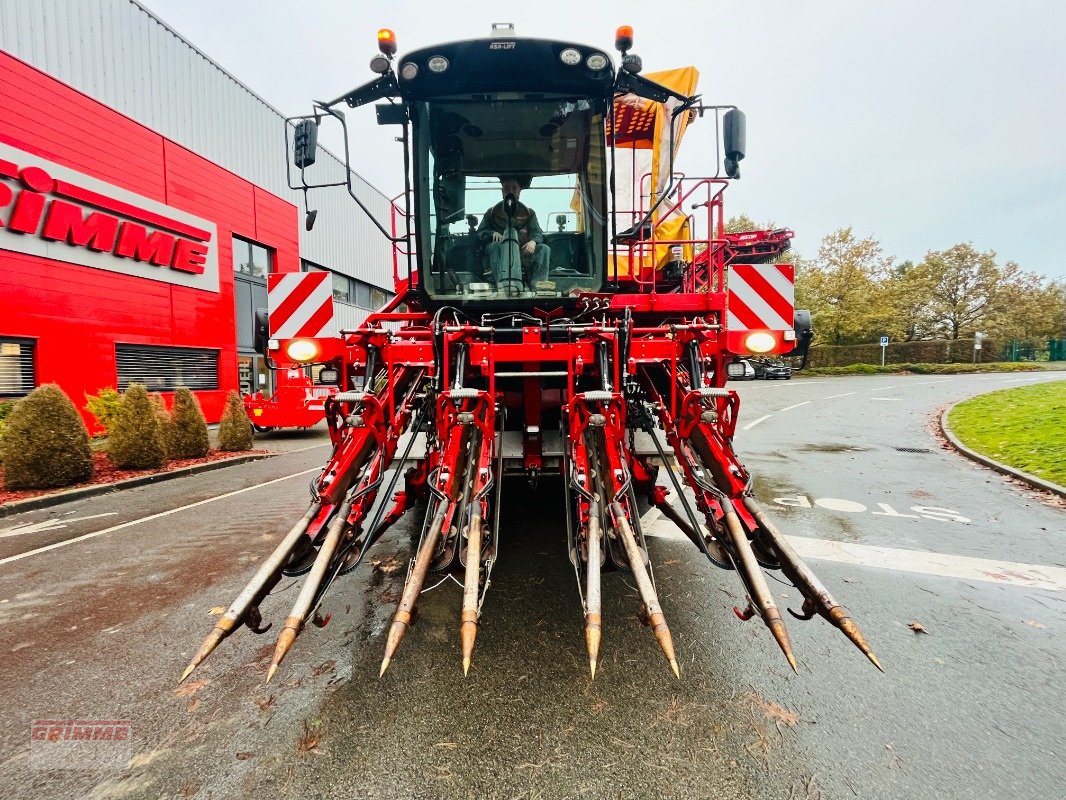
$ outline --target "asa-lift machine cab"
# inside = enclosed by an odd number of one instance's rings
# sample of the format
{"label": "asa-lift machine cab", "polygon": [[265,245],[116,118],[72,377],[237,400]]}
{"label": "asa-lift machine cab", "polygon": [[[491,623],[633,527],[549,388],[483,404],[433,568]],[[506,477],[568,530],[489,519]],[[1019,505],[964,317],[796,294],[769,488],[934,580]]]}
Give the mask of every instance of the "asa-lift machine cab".
{"label": "asa-lift machine cab", "polygon": [[[761,618],[794,670],[798,661],[765,571],[780,571],[804,599],[795,619],[825,618],[881,668],[860,630],[752,496],[752,477],[732,448],[741,399],[725,383],[743,355],[805,355],[811,334],[809,313],[793,310],[792,266],[779,263],[792,232],[765,232],[744,238],[724,234],[722,196],[745,155],[745,116],[734,107],[705,105],[697,93],[694,67],[644,74],[628,26],[617,30],[618,67],[606,50],[570,42],[517,37],[510,25],[494,25],[491,37],[436,45],[399,57],[392,31],[381,31],[371,81],[288,122],[293,188],[343,187],[353,196],[350,173],[312,182],[318,126],[331,119],[348,129],[342,109],[374,103],[378,123],[399,126],[406,187],[389,221],[374,221],[395,244],[396,297],[357,328],[313,341],[279,338],[271,315],[268,351],[280,367],[321,363],[335,372],[341,390],[325,402],[334,453],[312,484],[312,503],[224,614],[184,672],[186,678],[223,639],[243,624],[262,633],[261,602],[284,575],[307,575],[278,639],[268,676],[272,677],[309,618],[323,624],[323,598],[336,578],[354,569],[383,533],[422,499],[425,517],[385,646],[381,675],[394,659],[425,586],[462,585],[458,617],[463,673],[469,670],[490,576],[506,532],[500,529],[503,476],[520,474],[565,505],[568,526],[557,538],[573,565],[582,606],[590,671],[594,677],[611,627],[601,617],[601,595],[624,590],[616,572],[637,586],[641,613],[675,675],[680,675],[676,650],[657,592],[637,502],[643,499],[660,510],[716,568],[735,573],[748,599],[736,616]],[[724,157],[715,176],[687,177],[674,161],[687,127],[709,118]]]}

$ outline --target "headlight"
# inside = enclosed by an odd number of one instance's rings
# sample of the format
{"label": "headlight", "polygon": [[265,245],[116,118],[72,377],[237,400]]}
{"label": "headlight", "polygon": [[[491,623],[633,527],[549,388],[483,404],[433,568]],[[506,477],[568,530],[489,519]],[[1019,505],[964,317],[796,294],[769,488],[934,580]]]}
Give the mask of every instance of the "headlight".
{"label": "headlight", "polygon": [[419,70],[416,64],[409,62],[401,66],[401,77],[405,80],[413,80],[417,75]]}
{"label": "headlight", "polygon": [[447,70],[449,66],[449,62],[447,58],[442,56],[434,56],[429,59],[427,63],[428,68],[431,72],[438,73],[442,73]]}
{"label": "headlight", "polygon": [[309,362],[314,360],[319,354],[319,347],[314,341],[308,340],[294,340],[287,345],[286,352],[291,360],[298,362]]}
{"label": "headlight", "polygon": [[605,69],[608,64],[608,60],[606,56],[598,53],[594,53],[587,58],[586,62],[586,66],[593,71],[599,71]]}
{"label": "headlight", "polygon": [[777,344],[776,338],[771,333],[759,331],[749,334],[745,339],[745,346],[748,351],[755,353],[765,353],[774,349]]}
{"label": "headlight", "polygon": [[566,48],[560,52],[560,60],[565,64],[569,66],[575,66],[581,62],[581,54],[577,49],[571,48]]}

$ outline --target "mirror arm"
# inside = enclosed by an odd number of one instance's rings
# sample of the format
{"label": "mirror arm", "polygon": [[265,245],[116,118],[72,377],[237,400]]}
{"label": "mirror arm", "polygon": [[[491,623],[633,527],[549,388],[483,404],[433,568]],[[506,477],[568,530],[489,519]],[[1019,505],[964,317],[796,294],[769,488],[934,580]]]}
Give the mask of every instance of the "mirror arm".
{"label": "mirror arm", "polygon": [[[350,151],[346,121],[344,114],[340,111],[331,107],[336,101],[325,103],[315,100],[314,105],[317,110],[338,120],[342,126],[344,143],[344,155],[345,181],[332,184],[324,184],[328,186],[343,185],[350,196],[379,231],[392,243],[409,242],[409,235],[393,236],[381,223],[355,193],[352,183],[352,171],[350,165]],[[310,188],[321,188],[319,187],[306,187]]]}
{"label": "mirror arm", "polygon": [[332,100],[327,103],[315,103],[325,111],[342,102],[353,108],[385,98],[393,98],[399,96],[399,89],[394,73],[390,71],[374,80],[353,89],[343,95]]}

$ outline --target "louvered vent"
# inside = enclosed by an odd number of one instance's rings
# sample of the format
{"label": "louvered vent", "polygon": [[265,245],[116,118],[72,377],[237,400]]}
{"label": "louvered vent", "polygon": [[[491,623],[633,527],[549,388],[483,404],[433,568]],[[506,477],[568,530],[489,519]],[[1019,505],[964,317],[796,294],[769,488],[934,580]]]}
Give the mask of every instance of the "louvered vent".
{"label": "louvered vent", "polygon": [[218,390],[218,351],[212,349],[116,344],[116,357],[118,388],[123,392],[133,382],[144,384],[149,391],[171,391],[183,386],[193,390]]}
{"label": "louvered vent", "polygon": [[34,351],[34,344],[33,340],[0,338],[0,396],[20,396],[28,394],[35,388]]}

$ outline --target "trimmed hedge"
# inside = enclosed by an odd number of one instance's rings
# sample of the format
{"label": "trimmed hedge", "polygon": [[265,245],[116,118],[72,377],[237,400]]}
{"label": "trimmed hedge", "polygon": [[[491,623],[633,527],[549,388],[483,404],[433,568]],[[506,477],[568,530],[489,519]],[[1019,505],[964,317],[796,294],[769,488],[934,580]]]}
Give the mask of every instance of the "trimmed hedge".
{"label": "trimmed hedge", "polygon": [[865,364],[856,364],[845,366],[807,368],[797,374],[819,376],[910,373],[915,374],[955,374],[1001,372],[1021,372],[1038,371],[1042,368],[1029,363],[996,362],[984,364],[889,364],[885,366]]}
{"label": "trimmed hedge", "polygon": [[[974,339],[952,340],[921,340],[898,342],[890,342],[886,349],[886,364],[971,364],[974,356]],[[881,348],[878,342],[869,344],[835,346],[817,345],[811,347],[808,362],[810,367],[830,367],[866,364],[881,366]],[[999,353],[999,345],[986,337],[981,354],[987,359],[995,359]]]}
{"label": "trimmed hedge", "polygon": [[107,441],[107,451],[110,459],[119,469],[157,469],[163,466],[167,460],[166,447],[156,406],[150,398],[144,385],[132,383],[122,397],[122,403],[113,421]]}
{"label": "trimmed hedge", "polygon": [[242,451],[251,449],[253,441],[252,430],[241,398],[237,391],[231,390],[228,395],[224,412],[218,431],[218,449],[224,451]]}
{"label": "trimmed hedge", "polygon": [[4,488],[11,490],[64,487],[87,480],[92,476],[92,458],[87,431],[75,406],[57,385],[52,384],[39,387],[15,405],[6,417],[3,437],[0,441],[0,460],[4,465]]}
{"label": "trimmed hedge", "polygon": [[207,425],[200,405],[197,399],[188,388],[180,387],[175,394],[172,418],[173,423],[170,450],[171,458],[188,459],[201,458],[207,455],[210,449]]}

